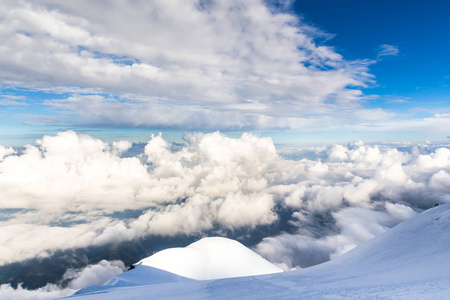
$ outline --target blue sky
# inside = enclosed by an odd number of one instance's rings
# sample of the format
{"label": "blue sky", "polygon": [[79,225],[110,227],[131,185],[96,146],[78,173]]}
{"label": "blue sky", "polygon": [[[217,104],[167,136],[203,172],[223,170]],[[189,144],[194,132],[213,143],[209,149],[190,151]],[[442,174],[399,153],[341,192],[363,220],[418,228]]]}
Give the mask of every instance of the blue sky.
{"label": "blue sky", "polygon": [[151,133],[162,132],[169,140],[180,141],[183,131],[209,132],[219,130],[233,136],[249,131],[273,138],[276,143],[343,143],[359,139],[369,142],[396,141],[445,141],[450,134],[450,68],[448,35],[450,6],[447,1],[405,1],[305,0],[276,2],[249,1],[209,2],[189,1],[182,4],[171,1],[164,3],[156,1],[114,4],[108,7],[82,0],[77,7],[66,3],[55,4],[50,1],[24,2],[7,1],[1,4],[2,39],[4,43],[0,55],[0,145],[19,145],[33,141],[43,135],[69,130],[91,134],[108,141],[126,139],[134,142],[147,140]]}
{"label": "blue sky", "polygon": [[448,54],[450,43],[448,36],[450,4],[446,1],[399,1],[357,1],[353,0],[333,1],[322,0],[314,1],[304,1],[300,0],[293,3],[294,11],[319,28],[336,35],[326,43],[335,47],[338,52],[348,59],[377,59],[380,45],[391,45],[397,47],[399,51],[397,55],[381,57],[380,61],[370,66],[370,73],[376,76],[377,86],[366,90],[364,92],[384,96],[388,102],[378,101],[374,104],[391,109],[398,108],[389,101],[393,98],[404,98],[410,100],[416,104],[399,106],[409,108],[419,105],[424,106],[436,106],[435,103],[440,103],[443,107],[448,101],[450,86],[450,61]]}

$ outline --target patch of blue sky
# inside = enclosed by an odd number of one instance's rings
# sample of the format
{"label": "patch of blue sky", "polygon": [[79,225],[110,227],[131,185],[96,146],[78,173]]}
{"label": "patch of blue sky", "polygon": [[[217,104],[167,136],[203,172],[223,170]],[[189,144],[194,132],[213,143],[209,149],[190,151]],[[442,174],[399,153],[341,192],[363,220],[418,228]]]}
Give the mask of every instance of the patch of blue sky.
{"label": "patch of blue sky", "polygon": [[34,35],[29,32],[20,30],[15,32],[18,34],[19,34],[29,37],[33,36]]}
{"label": "patch of blue sky", "polygon": [[140,60],[136,58],[132,58],[125,56],[119,56],[109,53],[103,53],[95,51],[94,53],[93,51],[93,57],[97,59],[104,58],[115,63],[116,64],[124,65],[128,65],[130,66],[134,64],[140,64],[141,62]]}
{"label": "patch of blue sky", "polygon": [[17,87],[9,87],[8,86],[0,88],[0,97],[15,96],[20,96],[28,101],[33,102],[38,102],[47,99],[63,99],[67,97],[70,93],[59,91],[56,89],[37,89]]}
{"label": "patch of blue sky", "polygon": [[115,54],[111,53],[105,53],[97,51],[92,52],[86,47],[78,45],[77,48],[77,53],[82,56],[84,52],[96,59],[106,59],[115,63],[116,64],[127,65],[140,64],[141,62],[139,59],[126,56],[119,56]]}
{"label": "patch of blue sky", "polygon": [[44,101],[51,99],[65,99],[70,95],[66,93],[57,93],[50,91],[46,91],[22,88],[7,88],[0,91],[0,100],[17,99],[18,104],[8,102],[2,107],[10,118],[9,122],[13,122],[14,119],[21,123],[25,121],[19,116],[24,115],[31,115],[50,116],[56,114],[51,109],[50,111]]}
{"label": "patch of blue sky", "polygon": [[37,210],[32,209],[14,208],[3,208],[5,209],[0,209],[0,222],[4,222],[14,218],[19,214],[23,214],[36,211]]}
{"label": "patch of blue sky", "polygon": [[[62,110],[49,106],[47,101],[63,100],[75,95],[72,93],[62,92],[57,90],[35,89],[16,87],[3,87],[0,91],[0,131],[0,144],[18,146],[28,143],[34,144],[35,140],[40,138],[45,134],[55,134],[59,131],[70,130],[75,130],[88,133],[92,131],[85,127],[73,126],[70,123],[71,114],[66,112],[65,116],[66,120],[61,122]],[[105,94],[100,94],[101,96],[118,99],[118,96],[113,96]]]}

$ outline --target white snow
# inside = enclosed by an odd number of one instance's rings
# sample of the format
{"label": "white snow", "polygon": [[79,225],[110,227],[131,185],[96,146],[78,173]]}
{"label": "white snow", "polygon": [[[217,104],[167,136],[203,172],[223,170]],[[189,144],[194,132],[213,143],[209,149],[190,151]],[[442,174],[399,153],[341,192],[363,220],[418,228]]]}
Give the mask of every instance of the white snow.
{"label": "white snow", "polygon": [[[331,261],[310,268],[275,274],[211,280],[192,280],[154,268],[158,262],[154,261],[151,266],[145,265],[143,260],[141,265],[130,271],[115,277],[108,285],[88,288],[73,296],[83,299],[122,299],[126,298],[139,299],[201,299],[206,298],[229,299],[243,298],[250,299],[375,299],[450,299],[450,204],[446,204],[428,210],[402,223],[391,230]],[[207,243],[213,249],[200,251],[206,253],[213,252],[218,243]],[[204,262],[195,255],[193,257],[198,264]],[[195,243],[190,246],[184,249],[196,249]],[[205,270],[188,274],[204,274]],[[164,255],[162,261],[171,259]],[[230,269],[236,266],[232,263]]]}
{"label": "white snow", "polygon": [[245,276],[258,275],[282,272],[281,268],[275,266],[256,253],[247,248],[240,243],[230,239],[219,237],[212,237],[208,238],[204,238],[184,248],[173,248],[164,250],[144,259],[138,263],[147,266],[159,269],[185,277],[198,280],[203,280]]}

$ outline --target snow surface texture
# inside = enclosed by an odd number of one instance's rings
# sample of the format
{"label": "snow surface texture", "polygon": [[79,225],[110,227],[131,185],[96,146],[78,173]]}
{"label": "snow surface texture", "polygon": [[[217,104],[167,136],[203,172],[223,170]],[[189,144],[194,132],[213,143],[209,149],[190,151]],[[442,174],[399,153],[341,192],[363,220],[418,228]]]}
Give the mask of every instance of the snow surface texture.
{"label": "snow surface texture", "polygon": [[[141,299],[183,299],[215,298],[226,299],[246,298],[247,299],[300,299],[322,298],[369,299],[449,299],[450,292],[450,205],[446,204],[431,209],[404,222],[380,236],[333,260],[310,268],[275,274],[211,280],[195,281],[149,267],[139,266],[135,269],[118,276],[107,285],[88,288],[71,297],[86,299],[122,299],[126,298]],[[152,277],[147,277],[152,272],[156,275],[165,274],[166,280],[152,282]],[[119,280],[125,277],[126,282]]]}

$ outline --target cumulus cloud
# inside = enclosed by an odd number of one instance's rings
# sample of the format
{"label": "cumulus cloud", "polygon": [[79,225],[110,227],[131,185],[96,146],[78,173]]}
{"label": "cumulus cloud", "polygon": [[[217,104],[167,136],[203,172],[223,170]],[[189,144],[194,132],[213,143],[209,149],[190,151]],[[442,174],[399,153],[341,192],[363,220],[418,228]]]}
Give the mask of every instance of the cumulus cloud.
{"label": "cumulus cloud", "polygon": [[[186,135],[187,145],[178,152],[173,152],[161,135],[153,137],[148,143],[142,156],[125,158],[118,156],[118,147],[122,151],[130,146],[127,142],[114,143],[110,146],[99,139],[69,131],[53,136],[46,136],[37,142],[38,146],[28,145],[20,155],[7,154],[0,167],[0,185],[3,192],[0,197],[0,208],[6,211],[7,216],[1,227],[8,233],[2,236],[2,264],[34,257],[51,250],[102,245],[112,242],[132,240],[149,234],[173,235],[181,233],[189,234],[210,229],[215,222],[231,228],[248,225],[267,224],[275,220],[273,196],[260,191],[268,184],[264,173],[273,162],[279,158],[270,138],[260,138],[246,133],[238,140],[228,138],[218,133],[203,135]],[[128,209],[142,209],[142,216],[133,220],[114,219],[111,214]],[[241,216],[240,222],[234,222]]]}
{"label": "cumulus cloud", "polygon": [[[371,77],[367,72],[368,61],[347,61],[331,47],[315,44],[315,38],[325,35],[282,9],[261,0],[233,1],[166,0],[112,2],[107,6],[81,0],[76,4],[48,0],[43,1],[3,1],[0,7],[2,28],[0,35],[4,45],[0,50],[0,77],[4,83],[11,87],[66,94],[65,96],[45,97],[44,105],[54,109],[53,121],[57,122],[151,127],[160,126],[188,129],[209,128],[224,129],[247,128],[303,128],[306,123],[319,125],[327,120],[325,115],[334,113],[336,118],[345,110],[358,110],[362,92],[354,87],[364,87]],[[323,117],[319,119],[307,117],[312,114]],[[284,7],[289,3],[281,0],[280,5]],[[77,117],[67,119],[67,115]]]}
{"label": "cumulus cloud", "polygon": [[15,153],[14,149],[11,147],[7,147],[0,145],[0,161],[2,161],[4,157],[9,155]]}
{"label": "cumulus cloud", "polygon": [[68,287],[73,290],[77,290],[93,285],[101,285],[105,283],[113,277],[122,273],[126,270],[123,261],[111,261],[101,260],[98,264],[90,265],[86,267],[81,270],[75,270],[71,269],[67,270],[63,276],[62,280],[69,280]]}
{"label": "cumulus cloud", "polygon": [[29,290],[22,287],[20,283],[17,288],[13,288],[10,284],[4,284],[0,285],[0,298],[5,299],[18,299],[41,300],[61,298],[71,295],[80,289],[90,286],[103,284],[113,277],[122,273],[125,269],[123,262],[119,261],[109,261],[103,260],[95,265],[90,265],[80,270],[68,269],[61,280],[68,282],[64,288],[61,284],[48,284],[43,287],[33,290]]}
{"label": "cumulus cloud", "polygon": [[270,228],[270,234],[254,247],[257,252],[285,269],[312,265],[337,256],[366,241],[436,203],[449,202],[450,150],[446,147],[417,147],[413,145],[401,151],[391,146],[369,146],[360,141],[346,145],[335,145],[313,149],[314,158],[289,159],[279,154],[271,139],[246,133],[239,138],[230,138],[218,132],[206,134],[188,133],[184,135],[185,143],[175,148],[160,135],[152,136],[140,154],[130,157],[121,155],[133,146],[125,140],[108,144],[94,137],[69,131],[39,139],[35,146],[27,145],[19,151],[5,147],[0,167],[0,228],[0,264],[4,265],[29,259],[51,257],[55,251],[105,245],[136,240],[150,236],[172,237],[206,235],[210,233],[230,234],[244,228],[249,236],[263,228]]}
{"label": "cumulus cloud", "polygon": [[317,219],[314,222],[334,222],[336,232],[328,233],[322,228],[321,236],[314,236],[314,234],[321,225],[314,225],[311,229],[311,221],[307,216],[309,212],[305,212],[299,213],[294,216],[299,227],[299,232],[292,234],[283,233],[277,236],[264,238],[262,242],[255,247],[256,251],[285,270],[301,267],[307,267],[336,257],[354,248],[358,245],[382,233],[396,224],[408,218],[412,217],[415,213],[411,208],[403,205],[386,202],[386,210],[382,211],[374,210],[373,208],[355,207],[346,207],[332,213],[331,218],[323,220]]}

